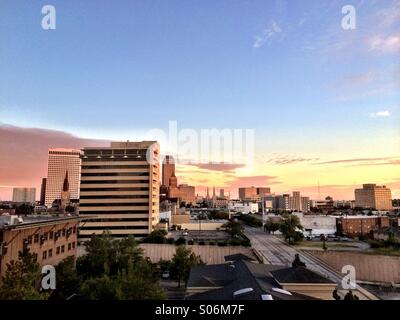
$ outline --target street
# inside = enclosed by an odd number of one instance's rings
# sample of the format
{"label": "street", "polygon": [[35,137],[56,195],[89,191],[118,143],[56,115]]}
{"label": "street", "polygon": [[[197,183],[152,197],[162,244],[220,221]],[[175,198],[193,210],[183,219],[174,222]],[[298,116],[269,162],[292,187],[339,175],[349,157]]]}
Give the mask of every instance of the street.
{"label": "street", "polygon": [[[307,268],[322,275],[331,280],[339,284],[341,283],[342,277],[339,273],[332,268],[310,254],[296,249],[288,245],[282,240],[275,236],[264,232],[260,229],[249,227],[245,227],[245,235],[249,238],[254,249],[265,258],[266,262],[271,264],[291,266],[296,254],[299,254],[301,260],[305,263]],[[367,291],[359,286],[357,286],[357,290],[354,292],[362,299],[371,299],[372,295]]]}

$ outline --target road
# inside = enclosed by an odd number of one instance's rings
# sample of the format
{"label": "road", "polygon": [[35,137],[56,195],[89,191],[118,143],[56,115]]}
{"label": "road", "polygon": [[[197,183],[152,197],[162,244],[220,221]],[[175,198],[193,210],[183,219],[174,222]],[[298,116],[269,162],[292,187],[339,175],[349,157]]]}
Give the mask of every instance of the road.
{"label": "road", "polygon": [[[284,241],[273,235],[267,234],[260,229],[245,227],[245,234],[250,240],[253,248],[265,258],[265,262],[271,264],[291,266],[296,254],[299,254],[301,261],[303,261],[310,270],[314,271],[339,284],[341,283],[342,277],[338,272],[320,260],[305,252],[298,250],[293,247],[287,245]],[[359,286],[357,286],[357,290],[354,292],[362,299],[370,299],[374,297],[367,291]]]}

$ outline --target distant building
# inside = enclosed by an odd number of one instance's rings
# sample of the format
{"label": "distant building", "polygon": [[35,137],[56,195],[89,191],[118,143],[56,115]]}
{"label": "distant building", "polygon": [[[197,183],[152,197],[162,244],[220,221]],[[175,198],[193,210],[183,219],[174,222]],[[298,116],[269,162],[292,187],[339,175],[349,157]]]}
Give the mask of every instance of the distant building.
{"label": "distant building", "polygon": [[240,213],[248,214],[255,213],[259,212],[259,205],[257,202],[243,201],[230,201],[227,209]]}
{"label": "distant building", "polygon": [[392,201],[391,190],[385,186],[378,186],[375,184],[364,184],[362,189],[355,189],[355,206],[360,208],[364,208],[380,210],[392,210],[393,206],[392,205]]}
{"label": "distant building", "polygon": [[44,206],[45,204],[46,185],[46,180],[47,180],[46,178],[42,178],[41,188],[40,199],[40,205]]}
{"label": "distant building", "polygon": [[36,188],[13,188],[13,202],[20,203],[34,203],[36,200]]}
{"label": "distant building", "polygon": [[48,171],[45,192],[45,205],[50,208],[55,200],[60,200],[60,198],[63,188],[64,179],[67,171],[69,176],[69,187],[71,200],[77,201],[79,198],[80,172],[81,168],[81,158],[80,160],[81,151],[74,149],[49,149],[48,154]]}
{"label": "distant building", "polygon": [[294,214],[299,218],[300,222],[304,229],[303,231],[304,235],[311,235],[315,236],[335,234],[337,230],[336,217],[327,215],[314,215],[310,214],[306,215],[303,213],[299,212]]}
{"label": "distant building", "polygon": [[346,216],[344,217],[337,218],[337,231],[350,236],[357,236],[364,235],[371,236],[376,229],[386,228],[390,226],[389,219],[387,216]]}
{"label": "distant building", "polygon": [[173,199],[173,198],[177,199],[179,203],[183,202],[186,204],[194,204],[196,201],[195,188],[194,186],[190,186],[186,184],[182,184],[176,187],[171,187],[169,191],[169,198]]}
{"label": "distant building", "polygon": [[175,176],[175,161],[173,157],[169,155],[166,155],[163,161],[162,166],[162,185],[167,186],[167,187],[170,186],[170,178],[173,176]]}
{"label": "distant building", "polygon": [[292,193],[292,197],[290,199],[290,210],[296,211],[300,212],[302,209],[301,205],[302,205],[301,199],[301,195],[299,191],[295,191]]}
{"label": "distant building", "polygon": [[40,266],[47,265],[55,265],[69,256],[77,257],[77,230],[80,218],[76,216],[64,217],[58,217],[42,215],[36,216],[29,216],[22,218],[21,219],[14,215],[10,216],[0,216],[0,277],[5,275],[8,263],[18,260],[18,254],[26,245],[36,257],[36,259]]}
{"label": "distant building", "polygon": [[160,183],[159,144],[154,141],[144,141],[140,142],[112,142],[110,147],[92,147],[83,149],[79,209],[80,213],[94,218],[86,219],[79,232],[79,238],[84,241],[89,239],[94,234],[100,235],[107,230],[115,238],[123,238],[130,235],[139,238],[147,236],[154,228],[159,221],[159,191]]}
{"label": "distant building", "polygon": [[251,186],[253,187],[243,187],[239,188],[238,192],[240,201],[241,200],[249,200],[260,201],[262,196],[263,196],[267,195],[271,193],[271,189],[267,187],[257,187]]}
{"label": "distant building", "polygon": [[290,195],[288,194],[282,194],[284,195],[277,196],[275,197],[275,201],[276,209],[280,211],[287,211],[291,210],[290,197]]}
{"label": "distant building", "polygon": [[311,212],[310,211],[310,198],[308,197],[301,197],[301,211],[305,213]]}

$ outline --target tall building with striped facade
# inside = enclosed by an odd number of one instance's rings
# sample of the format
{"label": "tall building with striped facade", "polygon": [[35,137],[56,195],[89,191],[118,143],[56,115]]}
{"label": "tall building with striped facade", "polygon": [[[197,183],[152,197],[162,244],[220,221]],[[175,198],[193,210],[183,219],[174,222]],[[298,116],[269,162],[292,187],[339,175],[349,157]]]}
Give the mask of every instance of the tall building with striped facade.
{"label": "tall building with striped facade", "polygon": [[48,154],[48,170],[45,191],[45,205],[50,208],[55,200],[60,200],[63,189],[64,180],[67,172],[69,177],[69,188],[71,201],[78,201],[79,197],[80,169],[81,171],[81,151],[76,149],[66,149],[59,148],[55,149],[49,149]]}
{"label": "tall building with striped facade", "polygon": [[115,238],[122,238],[130,235],[141,238],[149,234],[159,221],[159,195],[160,179],[159,146],[158,142],[152,141],[144,141],[140,142],[112,142],[109,147],[84,148],[82,158],[79,213],[87,217],[81,225],[79,232],[80,241],[88,241],[93,234],[99,235],[107,231]]}

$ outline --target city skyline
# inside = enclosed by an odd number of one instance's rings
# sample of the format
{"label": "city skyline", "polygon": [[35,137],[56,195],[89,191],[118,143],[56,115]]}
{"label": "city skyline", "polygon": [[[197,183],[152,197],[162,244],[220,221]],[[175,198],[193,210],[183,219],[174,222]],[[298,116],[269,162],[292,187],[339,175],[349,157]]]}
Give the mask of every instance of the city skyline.
{"label": "city skyline", "polygon": [[244,163],[176,165],[180,181],[204,190],[208,186],[216,186],[235,192],[242,186],[267,186],[277,193],[299,191],[312,198],[318,198],[318,184],[322,195],[346,200],[354,198],[354,190],[367,183],[386,185],[392,190],[393,198],[400,198],[399,113],[400,84],[398,78],[400,67],[397,58],[400,51],[400,0],[354,1],[357,17],[356,30],[345,30],[341,27],[342,9],[346,1],[331,1],[328,5],[313,1],[278,1],[234,2],[224,1],[199,4],[177,1],[149,3],[138,2],[97,5],[75,1],[52,1],[57,13],[57,30],[44,31],[40,26],[41,16],[39,1],[16,1],[13,6],[0,3],[1,17],[0,39],[5,44],[0,54],[0,153],[0,199],[11,199],[12,187],[40,187],[41,179],[46,176],[47,148],[78,148],[107,145],[110,140],[141,140],[146,132],[154,128],[166,129],[169,121],[178,121],[180,129],[225,128],[255,129],[255,158],[252,167]]}

